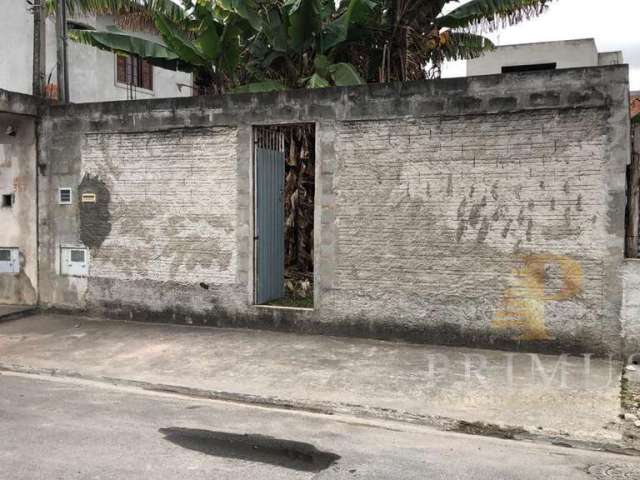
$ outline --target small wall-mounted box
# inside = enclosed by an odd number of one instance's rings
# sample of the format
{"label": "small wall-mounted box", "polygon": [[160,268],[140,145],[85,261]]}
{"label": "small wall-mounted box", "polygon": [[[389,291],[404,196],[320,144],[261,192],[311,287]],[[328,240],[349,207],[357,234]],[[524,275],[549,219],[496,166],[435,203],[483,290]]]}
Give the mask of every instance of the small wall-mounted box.
{"label": "small wall-mounted box", "polygon": [[62,275],[81,276],[87,276],[89,269],[89,251],[86,247],[61,246],[60,256],[61,262],[61,266],[60,271]]}
{"label": "small wall-mounted box", "polygon": [[84,203],[96,203],[96,194],[94,193],[83,193],[81,196],[81,202]]}
{"label": "small wall-mounted box", "polygon": [[62,205],[67,205],[72,204],[72,189],[70,188],[59,188],[58,195],[58,203]]}
{"label": "small wall-mounted box", "polygon": [[16,247],[0,247],[0,273],[20,273],[20,266],[19,249]]}

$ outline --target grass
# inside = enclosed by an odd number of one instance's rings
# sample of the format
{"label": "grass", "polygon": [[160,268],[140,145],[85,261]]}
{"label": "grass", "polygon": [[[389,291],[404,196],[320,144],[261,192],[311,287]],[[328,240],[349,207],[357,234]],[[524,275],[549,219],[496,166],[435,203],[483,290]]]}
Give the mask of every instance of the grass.
{"label": "grass", "polygon": [[310,297],[298,298],[285,297],[268,302],[264,305],[277,306],[297,308],[313,308],[313,298],[311,295]]}

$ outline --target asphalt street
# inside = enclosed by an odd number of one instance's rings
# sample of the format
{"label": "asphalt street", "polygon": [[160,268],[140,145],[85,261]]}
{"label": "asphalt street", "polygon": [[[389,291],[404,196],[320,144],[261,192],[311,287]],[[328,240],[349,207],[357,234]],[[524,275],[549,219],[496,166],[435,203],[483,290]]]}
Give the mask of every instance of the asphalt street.
{"label": "asphalt street", "polygon": [[9,479],[333,479],[589,479],[640,478],[640,458],[615,454],[444,432],[412,425],[266,408],[216,401],[202,400],[84,381],[4,373],[0,377],[0,479]]}

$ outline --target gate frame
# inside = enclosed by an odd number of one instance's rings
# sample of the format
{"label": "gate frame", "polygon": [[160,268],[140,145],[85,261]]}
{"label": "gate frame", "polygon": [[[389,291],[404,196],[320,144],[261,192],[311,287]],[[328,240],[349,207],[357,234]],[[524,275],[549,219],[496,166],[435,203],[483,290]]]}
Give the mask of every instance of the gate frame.
{"label": "gate frame", "polygon": [[[320,178],[322,172],[320,154],[319,131],[320,123],[316,121],[273,121],[271,122],[256,122],[250,124],[250,139],[249,146],[250,150],[249,187],[251,213],[250,217],[249,234],[251,257],[251,270],[248,275],[249,289],[249,302],[252,307],[267,309],[303,311],[312,312],[319,309],[320,275],[319,269],[320,259],[320,241],[321,228],[320,213],[322,188]],[[257,163],[255,146],[256,142],[256,128],[275,126],[280,127],[294,127],[303,125],[313,125],[314,131],[314,156],[315,160],[314,171],[314,228],[313,281],[313,308],[280,306],[281,305],[266,305],[256,303],[257,297],[257,285],[258,279],[256,274],[257,270],[258,254],[256,232],[257,189],[256,185],[257,177],[256,173]]]}

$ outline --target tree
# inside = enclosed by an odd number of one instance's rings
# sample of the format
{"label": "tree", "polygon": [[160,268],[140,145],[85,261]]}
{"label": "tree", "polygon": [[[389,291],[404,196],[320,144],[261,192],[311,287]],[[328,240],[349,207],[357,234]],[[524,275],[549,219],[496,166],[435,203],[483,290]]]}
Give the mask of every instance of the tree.
{"label": "tree", "polygon": [[512,25],[543,12],[551,0],[469,0],[444,15],[443,9],[454,0],[370,0],[374,5],[372,10],[376,13],[358,20],[358,28],[348,40],[345,55],[358,60],[357,65],[364,78],[369,82],[405,81],[439,76],[441,63],[445,60],[467,59],[477,57],[485,51],[494,47],[491,41],[479,34],[502,25]]}
{"label": "tree", "polygon": [[490,41],[478,33],[501,26],[514,24],[543,12],[551,0],[471,0],[443,15],[443,9],[453,0],[342,0],[337,7],[334,0],[266,0],[258,3],[253,0],[184,0],[181,7],[168,0],[67,0],[74,12],[114,13],[120,17],[120,26],[156,27],[166,45],[145,40],[123,31],[100,32],[78,29],[71,30],[71,38],[107,50],[135,53],[160,67],[196,72],[201,84],[209,84],[208,91],[217,93],[235,87],[242,91],[259,91],[306,87],[320,87],[368,82],[405,81],[438,76],[443,60],[473,58],[494,47]]}

